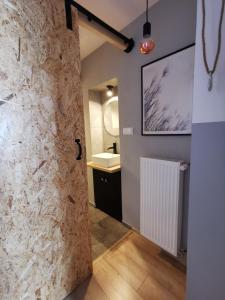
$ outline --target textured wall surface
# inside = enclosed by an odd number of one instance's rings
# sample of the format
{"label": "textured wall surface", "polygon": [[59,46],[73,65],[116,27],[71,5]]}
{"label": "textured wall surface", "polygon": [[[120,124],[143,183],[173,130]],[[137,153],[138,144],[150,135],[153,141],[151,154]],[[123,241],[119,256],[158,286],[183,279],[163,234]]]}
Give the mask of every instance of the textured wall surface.
{"label": "textured wall surface", "polygon": [[80,73],[79,40],[76,25],[73,32],[68,31],[65,26],[64,1],[27,0],[0,0],[0,170],[0,299],[4,300],[19,299],[28,300],[38,299],[61,300],[91,272],[91,254],[87,212],[88,208],[85,160],[76,161],[74,139],[79,137],[84,145],[83,109],[80,91]]}

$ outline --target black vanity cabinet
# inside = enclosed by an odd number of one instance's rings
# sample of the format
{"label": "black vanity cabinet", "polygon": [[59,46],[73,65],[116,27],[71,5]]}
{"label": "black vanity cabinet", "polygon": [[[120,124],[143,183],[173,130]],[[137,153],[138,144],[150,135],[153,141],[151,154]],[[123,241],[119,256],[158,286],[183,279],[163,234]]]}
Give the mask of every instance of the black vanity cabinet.
{"label": "black vanity cabinet", "polygon": [[122,172],[118,171],[114,173],[110,173],[102,171],[95,169],[93,169],[94,188],[95,200],[96,207],[116,219],[120,221],[122,221],[122,213],[121,192],[121,173]]}

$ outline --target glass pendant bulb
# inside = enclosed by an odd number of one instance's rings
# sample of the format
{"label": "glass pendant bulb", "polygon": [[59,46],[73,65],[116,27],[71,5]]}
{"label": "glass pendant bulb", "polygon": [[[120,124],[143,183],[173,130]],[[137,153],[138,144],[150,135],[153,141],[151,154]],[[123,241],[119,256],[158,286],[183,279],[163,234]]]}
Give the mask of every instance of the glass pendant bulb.
{"label": "glass pendant bulb", "polygon": [[139,52],[142,54],[147,54],[151,52],[155,47],[155,43],[153,39],[151,39],[151,24],[148,20],[148,0],[146,2],[146,22],[143,26],[143,39],[140,44],[139,48]]}
{"label": "glass pendant bulb", "polygon": [[151,38],[147,39],[149,38],[145,39],[143,39],[143,40],[140,44],[139,48],[139,52],[142,54],[149,54],[155,47],[155,43]]}

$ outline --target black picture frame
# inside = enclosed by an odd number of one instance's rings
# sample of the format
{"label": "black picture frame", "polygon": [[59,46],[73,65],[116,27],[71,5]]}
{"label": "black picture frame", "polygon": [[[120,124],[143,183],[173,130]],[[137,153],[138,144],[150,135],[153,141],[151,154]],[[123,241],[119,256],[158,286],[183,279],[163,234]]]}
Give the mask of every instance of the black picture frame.
{"label": "black picture frame", "polygon": [[[144,136],[191,136],[192,133],[175,133],[177,132],[171,133],[148,133],[144,133],[144,125],[143,127],[144,119],[143,106],[144,106],[143,83],[143,74],[144,68],[157,62],[167,58],[188,49],[192,47],[195,47],[195,43],[193,43],[186,46],[159,58],[156,59],[148,63],[141,66],[141,135]],[[193,70],[193,77],[194,75],[194,68]],[[194,58],[193,59],[194,61]]]}

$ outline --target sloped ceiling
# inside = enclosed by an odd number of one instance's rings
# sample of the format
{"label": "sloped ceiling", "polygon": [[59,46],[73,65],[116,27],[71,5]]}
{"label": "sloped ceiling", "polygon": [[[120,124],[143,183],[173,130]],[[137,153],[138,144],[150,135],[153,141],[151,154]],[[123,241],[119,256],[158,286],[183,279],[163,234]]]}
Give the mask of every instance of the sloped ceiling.
{"label": "sloped ceiling", "polygon": [[[124,28],[144,12],[146,8],[146,0],[77,0],[76,2],[83,6],[111,26],[120,31]],[[99,47],[105,42],[102,38],[84,28],[80,27],[80,39],[81,59],[83,59]],[[155,4],[159,0],[149,0],[149,7]]]}

